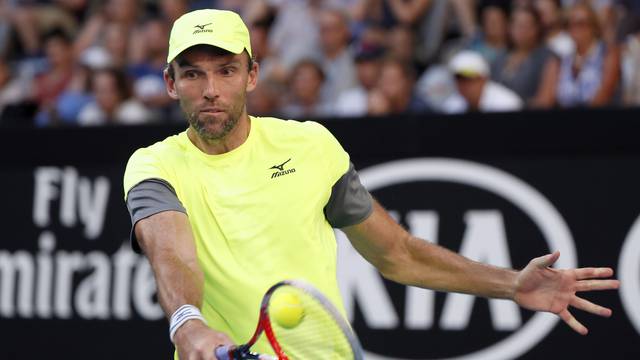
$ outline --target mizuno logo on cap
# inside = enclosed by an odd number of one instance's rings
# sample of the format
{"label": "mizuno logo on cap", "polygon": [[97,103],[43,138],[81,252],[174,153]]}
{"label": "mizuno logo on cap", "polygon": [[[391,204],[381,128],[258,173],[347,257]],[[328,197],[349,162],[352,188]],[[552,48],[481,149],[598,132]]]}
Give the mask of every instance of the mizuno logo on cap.
{"label": "mizuno logo on cap", "polygon": [[212,24],[213,23],[206,23],[208,24],[199,25],[195,25],[194,28],[198,28],[192,33],[194,34],[206,32],[208,32],[212,33],[214,31],[211,29],[205,29],[205,27]]}

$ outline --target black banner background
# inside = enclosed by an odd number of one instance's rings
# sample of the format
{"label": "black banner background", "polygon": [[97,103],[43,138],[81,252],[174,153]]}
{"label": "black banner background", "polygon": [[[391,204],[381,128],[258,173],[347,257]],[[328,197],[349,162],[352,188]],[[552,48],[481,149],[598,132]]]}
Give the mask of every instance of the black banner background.
{"label": "black banner background", "polygon": [[[487,116],[482,114],[454,117],[359,119],[324,122],[347,149],[358,169],[394,160],[441,157],[463,159],[497,168],[523,180],[549,199],[564,218],[573,236],[580,266],[610,266],[617,270],[622,245],[640,212],[640,155],[638,111],[584,111],[567,112],[536,112]],[[37,264],[40,238],[45,231],[53,234],[56,242],[51,254],[99,251],[110,258],[128,241],[129,219],[122,200],[121,180],[127,158],[134,150],[179,131],[185,127],[90,128],[34,130],[4,129],[0,132],[0,172],[4,203],[0,253],[15,254],[21,250],[29,252]],[[5,359],[158,359],[172,356],[165,319],[147,320],[136,311],[136,305],[128,298],[130,313],[125,319],[117,319],[113,297],[110,292],[106,319],[82,319],[71,299],[74,316],[70,319],[43,319],[32,306],[32,316],[20,316],[18,295],[16,290],[12,317],[0,314],[0,331]],[[560,323],[538,344],[520,358],[527,359],[554,358],[613,359],[640,359],[639,337],[623,307],[617,291],[586,295],[588,299],[615,309],[612,319],[602,319],[576,311],[575,315],[592,331],[586,338],[577,335]],[[458,355],[487,346],[508,334],[491,334],[486,308],[481,301],[476,303],[469,328],[454,335],[434,330],[415,332],[399,329],[392,331],[366,329],[357,305],[354,326],[366,348],[388,357],[423,358]],[[89,239],[79,217],[71,227],[61,223],[61,202],[57,196],[47,203],[50,223],[45,226],[34,223],[35,169],[52,166],[61,174],[70,168],[89,181],[91,193],[95,194],[96,180],[102,176],[108,181],[109,191],[102,229],[96,239]],[[540,242],[518,240],[510,243],[514,266],[524,266],[527,259],[546,251]],[[441,210],[449,202],[464,203],[465,192],[449,185],[437,184],[428,196],[443,196],[433,201]],[[395,209],[403,206],[403,199],[409,199],[418,184],[394,194],[392,189],[373,192],[383,204]],[[394,299],[394,307],[402,314],[403,288],[387,282],[386,287]],[[92,272],[85,269],[73,276],[73,298],[79,285]],[[456,250],[460,243],[442,240],[444,245]],[[109,282],[114,283],[116,271],[113,260]],[[444,295],[437,295],[436,310],[442,307]],[[412,346],[394,348],[416,339]],[[135,285],[132,279],[128,286],[132,292]],[[531,316],[523,311],[523,321]],[[0,276],[0,292],[4,291],[2,280]]]}

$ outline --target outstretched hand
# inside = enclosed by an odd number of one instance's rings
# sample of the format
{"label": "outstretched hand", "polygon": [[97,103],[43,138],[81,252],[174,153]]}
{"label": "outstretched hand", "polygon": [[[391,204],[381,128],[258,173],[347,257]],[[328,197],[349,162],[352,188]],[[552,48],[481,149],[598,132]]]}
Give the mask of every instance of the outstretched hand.
{"label": "outstretched hand", "polygon": [[617,289],[620,284],[618,280],[606,279],[613,275],[613,270],[609,268],[556,269],[551,267],[559,257],[561,253],[557,252],[533,259],[518,275],[516,281],[516,289],[514,299],[519,305],[529,310],[550,312],[556,314],[568,325],[577,332],[583,335],[588,334],[588,329],[576,319],[569,311],[570,306],[604,317],[609,317],[612,313],[611,309],[595,304],[576,295],[576,292]]}

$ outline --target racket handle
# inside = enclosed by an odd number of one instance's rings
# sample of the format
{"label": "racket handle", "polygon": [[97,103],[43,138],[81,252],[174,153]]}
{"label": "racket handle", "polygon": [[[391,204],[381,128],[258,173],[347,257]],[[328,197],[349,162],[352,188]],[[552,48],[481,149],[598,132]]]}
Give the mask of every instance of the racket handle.
{"label": "racket handle", "polygon": [[236,350],[237,349],[235,346],[223,345],[225,346],[220,346],[215,349],[215,355],[218,360],[241,360],[248,359],[271,360],[277,360],[277,358],[269,355],[260,354],[256,354],[248,352],[239,354]]}

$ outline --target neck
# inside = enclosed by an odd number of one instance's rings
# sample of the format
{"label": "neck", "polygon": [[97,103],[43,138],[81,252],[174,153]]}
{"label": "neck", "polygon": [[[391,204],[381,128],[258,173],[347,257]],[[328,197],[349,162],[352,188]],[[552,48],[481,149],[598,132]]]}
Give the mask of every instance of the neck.
{"label": "neck", "polygon": [[229,152],[239,147],[247,140],[251,126],[251,122],[245,110],[238,121],[236,125],[228,134],[221,138],[212,140],[203,138],[190,126],[187,131],[187,135],[191,142],[199,149],[206,154],[211,155],[217,155]]}

